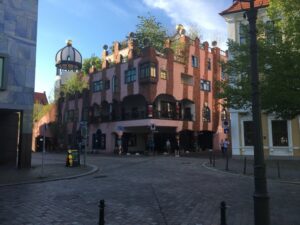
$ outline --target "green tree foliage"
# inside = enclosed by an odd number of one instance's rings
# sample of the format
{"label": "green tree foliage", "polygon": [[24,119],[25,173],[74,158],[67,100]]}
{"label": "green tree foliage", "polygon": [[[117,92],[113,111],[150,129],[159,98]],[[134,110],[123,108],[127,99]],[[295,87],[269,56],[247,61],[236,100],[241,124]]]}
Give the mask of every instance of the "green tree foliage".
{"label": "green tree foliage", "polygon": [[[299,18],[300,4],[294,4],[298,1],[287,1],[273,0],[268,11],[272,22],[266,23],[258,22],[258,67],[260,79],[260,85],[262,110],[268,113],[274,113],[279,117],[286,119],[291,119],[300,114],[300,55],[299,44],[300,26],[294,27],[299,22]],[[239,44],[232,41],[228,41],[229,52],[231,56],[227,63],[223,67],[224,71],[228,76],[228,80],[217,82],[218,96],[225,99],[226,106],[236,109],[251,109],[251,90],[250,67],[249,42],[248,36],[245,44]],[[290,23],[293,19],[293,16],[298,22]]]}
{"label": "green tree foliage", "polygon": [[90,68],[93,66],[98,70],[100,70],[102,65],[101,59],[99,57],[93,56],[92,57],[84,59],[82,67],[82,71],[85,75],[89,73]]}
{"label": "green tree foliage", "polygon": [[161,51],[164,49],[164,42],[167,37],[167,35],[166,28],[162,26],[162,24],[156,20],[157,19],[153,16],[149,15],[146,17],[142,16],[138,16],[139,22],[136,27],[135,37],[136,39],[137,45],[140,49],[144,47],[145,47],[144,42],[145,38],[146,39],[148,40],[150,45],[156,49],[156,50]]}
{"label": "green tree foliage", "polygon": [[33,112],[33,122],[37,122],[38,121],[46,114],[52,109],[53,105],[54,104],[50,104],[44,105],[38,103],[34,103]]}
{"label": "green tree foliage", "polygon": [[87,76],[83,75],[75,74],[74,75],[70,77],[62,87],[61,91],[66,95],[73,95],[77,92],[81,94],[84,89],[88,88],[88,83]]}

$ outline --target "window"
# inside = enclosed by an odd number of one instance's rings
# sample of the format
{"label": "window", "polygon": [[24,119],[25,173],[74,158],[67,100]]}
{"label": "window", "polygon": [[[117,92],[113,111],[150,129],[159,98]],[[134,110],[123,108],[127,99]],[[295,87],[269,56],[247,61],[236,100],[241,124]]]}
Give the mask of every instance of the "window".
{"label": "window", "polygon": [[273,146],[288,146],[288,136],[287,121],[285,120],[272,120],[272,130]]}
{"label": "window", "polygon": [[126,72],[125,70],[125,83],[127,84],[135,81],[136,79],[136,69],[134,68],[130,69],[129,68]]}
{"label": "window", "polygon": [[266,40],[269,42],[267,43],[274,44],[275,44],[276,40],[275,26],[274,21],[267,21],[266,24],[266,28],[265,32]]}
{"label": "window", "polygon": [[211,90],[210,81],[201,79],[200,84],[200,89],[204,91],[208,91],[209,92]]}
{"label": "window", "polygon": [[207,65],[208,70],[211,70],[211,60],[212,59],[208,58]]}
{"label": "window", "polygon": [[181,74],[181,83],[186,85],[190,85],[190,86],[194,85],[194,81],[193,76],[186,74]]}
{"label": "window", "polygon": [[239,26],[239,36],[240,44],[245,44],[246,42],[246,41],[247,25],[240,23]]}
{"label": "window", "polygon": [[74,121],[74,110],[69,110],[68,113],[68,121],[70,122]]}
{"label": "window", "polygon": [[204,106],[202,114],[203,118],[203,122],[210,122],[211,118],[211,117],[210,113],[211,115],[210,108],[208,106]]}
{"label": "window", "polygon": [[7,58],[4,56],[0,55],[0,90],[5,88],[5,82],[6,74],[5,76],[6,72],[5,69],[7,61]]}
{"label": "window", "polygon": [[139,74],[140,78],[147,78],[151,77],[152,78],[156,78],[156,67],[154,63],[145,63],[141,65],[140,66],[140,72]]}
{"label": "window", "polygon": [[103,90],[103,81],[101,80],[97,81],[94,81],[93,84],[93,92],[98,92]]}
{"label": "window", "polygon": [[194,67],[198,67],[199,66],[198,57],[194,56],[192,56],[192,66]]}
{"label": "window", "polygon": [[165,70],[161,70],[160,73],[160,78],[166,80],[167,80],[167,71]]}
{"label": "window", "polygon": [[247,146],[252,146],[254,145],[253,140],[254,136],[252,135],[254,135],[253,130],[254,132],[253,127],[253,121],[244,121],[243,123],[244,139],[244,145]]}
{"label": "window", "polygon": [[118,92],[118,79],[115,74],[112,79],[112,91],[113,93]]}
{"label": "window", "polygon": [[224,66],[223,62],[221,65],[221,80],[225,80],[226,78]]}
{"label": "window", "polygon": [[111,89],[110,88],[110,81],[109,80],[105,80],[105,90]]}
{"label": "window", "polygon": [[88,121],[89,112],[89,108],[87,107],[86,107],[82,109],[82,121]]}

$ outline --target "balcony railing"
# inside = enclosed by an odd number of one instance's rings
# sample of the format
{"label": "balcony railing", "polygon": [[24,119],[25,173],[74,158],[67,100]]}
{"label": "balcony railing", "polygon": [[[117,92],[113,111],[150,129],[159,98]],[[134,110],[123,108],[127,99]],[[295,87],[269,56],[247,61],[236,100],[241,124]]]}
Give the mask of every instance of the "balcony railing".
{"label": "balcony railing", "polygon": [[148,117],[146,111],[142,110],[140,111],[126,111],[124,112],[120,115],[115,114],[109,115],[103,115],[91,118],[90,122],[93,123],[105,122],[114,121],[133,120],[146,119],[152,118],[153,119],[176,120],[193,121],[193,114],[189,113],[190,114],[178,114],[175,112],[154,110],[152,116],[153,117]]}

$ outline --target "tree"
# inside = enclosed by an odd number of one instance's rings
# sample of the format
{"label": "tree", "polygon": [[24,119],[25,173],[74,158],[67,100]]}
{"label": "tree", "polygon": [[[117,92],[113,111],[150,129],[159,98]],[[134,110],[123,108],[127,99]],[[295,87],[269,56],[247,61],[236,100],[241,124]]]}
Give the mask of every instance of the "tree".
{"label": "tree", "polygon": [[156,50],[161,51],[164,49],[164,42],[167,37],[167,35],[166,28],[162,26],[160,22],[158,22],[154,16],[148,15],[148,17],[140,16],[138,16],[139,22],[136,27],[135,38],[136,38],[137,46],[141,49],[145,47],[145,39],[147,39],[148,40],[150,45],[156,49]]}
{"label": "tree", "polygon": [[[262,110],[267,113],[275,113],[277,117],[285,119],[291,119],[300,114],[300,77],[299,73],[300,61],[299,40],[300,30],[300,25],[296,27],[294,26],[299,23],[299,16],[300,4],[295,4],[290,0],[286,1],[272,0],[270,8],[267,9],[270,16],[271,21],[266,23],[258,22],[258,67],[260,79],[260,85]],[[229,50],[231,57],[224,66],[224,71],[228,76],[228,80],[219,82],[216,84],[218,91],[218,97],[225,98],[226,106],[235,109],[250,109],[251,105],[251,100],[250,67],[249,62],[250,62],[248,37],[246,37],[246,44],[239,44],[232,41],[228,41]],[[290,22],[295,18],[296,22]]]}
{"label": "tree", "polygon": [[100,58],[95,56],[92,56],[89,58],[84,59],[82,67],[82,71],[84,75],[89,74],[89,71],[92,66],[93,66],[98,70],[100,70],[102,65],[101,59]]}
{"label": "tree", "polygon": [[84,89],[88,88],[88,83],[87,76],[83,75],[75,74],[74,75],[70,77],[62,87],[61,91],[65,94],[73,95],[77,92],[81,93]]}

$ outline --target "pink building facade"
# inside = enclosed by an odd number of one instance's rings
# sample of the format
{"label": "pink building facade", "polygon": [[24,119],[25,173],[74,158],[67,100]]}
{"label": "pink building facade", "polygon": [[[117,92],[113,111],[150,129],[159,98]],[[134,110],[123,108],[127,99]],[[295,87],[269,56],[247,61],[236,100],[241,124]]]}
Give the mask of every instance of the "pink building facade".
{"label": "pink building facade", "polygon": [[[211,149],[220,149],[219,144],[220,140],[226,138],[222,125],[222,119],[224,119],[224,110],[221,104],[222,102],[214,97],[215,93],[214,81],[224,79],[220,63],[226,61],[227,55],[217,47],[209,47],[208,42],[200,43],[200,39],[191,40],[188,36],[178,34],[174,39],[166,41],[165,48],[163,53],[158,52],[150,46],[139,51],[135,48],[134,41],[129,39],[127,45],[122,49],[120,44],[116,41],[112,55],[104,48],[102,55],[103,62],[101,71],[91,71],[89,78],[90,89],[78,95],[59,98],[57,115],[58,121],[64,131],[64,134],[61,141],[67,146],[75,147],[82,142],[80,135],[80,125],[84,120],[88,126],[88,147],[89,151],[110,153],[116,151],[120,144],[124,153],[146,152],[152,146],[158,152],[166,152],[166,142],[169,138],[171,149],[179,148],[186,151],[195,151]],[[178,48],[173,48],[175,42],[182,47]]]}

